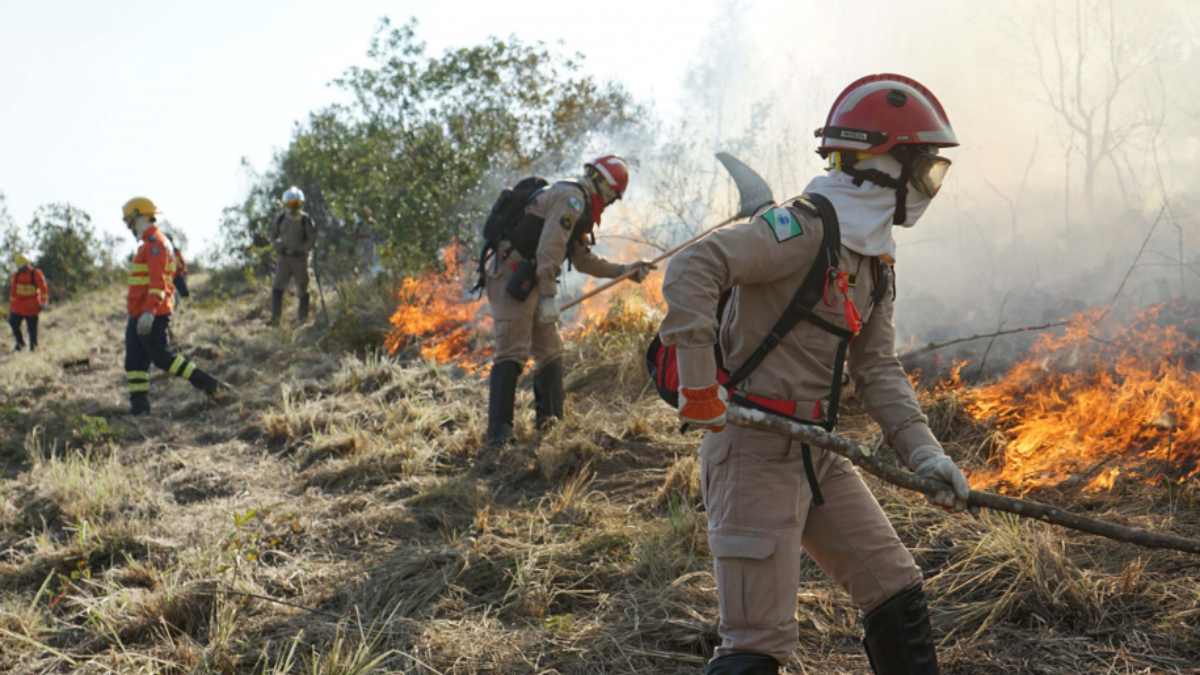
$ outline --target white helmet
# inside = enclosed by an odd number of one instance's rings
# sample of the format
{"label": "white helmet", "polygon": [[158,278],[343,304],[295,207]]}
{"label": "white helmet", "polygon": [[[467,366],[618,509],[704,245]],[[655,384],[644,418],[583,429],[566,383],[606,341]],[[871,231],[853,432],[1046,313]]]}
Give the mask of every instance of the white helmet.
{"label": "white helmet", "polygon": [[287,207],[294,208],[298,208],[304,203],[305,199],[303,191],[299,188],[295,186],[291,186],[283,193],[282,200]]}

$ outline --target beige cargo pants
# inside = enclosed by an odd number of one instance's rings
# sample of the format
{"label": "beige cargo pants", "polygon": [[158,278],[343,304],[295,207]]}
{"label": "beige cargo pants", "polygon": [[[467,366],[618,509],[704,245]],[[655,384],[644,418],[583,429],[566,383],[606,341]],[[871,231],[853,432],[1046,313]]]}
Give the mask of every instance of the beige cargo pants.
{"label": "beige cargo pants", "polygon": [[540,369],[561,356],[562,344],[557,324],[537,322],[536,314],[539,297],[536,287],[524,301],[519,301],[507,292],[506,287],[522,257],[519,253],[512,251],[505,257],[502,250],[501,259],[497,266],[490,262],[486,283],[486,291],[494,323],[493,334],[495,350],[493,362],[514,361],[523,366],[531,355],[535,361],[535,368]]}
{"label": "beige cargo pants", "polygon": [[785,662],[797,643],[796,607],[802,555],[806,553],[835,581],[843,587],[863,612],[870,611],[896,593],[921,581],[921,571],[849,460],[813,447],[813,460],[825,503],[815,507],[802,463],[800,443],[764,431],[728,426],[722,433],[708,433],[701,447],[701,486],[708,519],[708,539],[713,558],[719,598],[721,644],[714,655],[718,657],[734,652],[757,652]]}
{"label": "beige cargo pants", "polygon": [[280,253],[277,260],[277,265],[272,285],[272,289],[276,291],[286,291],[292,279],[296,279],[297,289],[297,295],[301,297],[308,293],[309,282],[308,263],[308,258],[307,254],[299,256],[284,255]]}

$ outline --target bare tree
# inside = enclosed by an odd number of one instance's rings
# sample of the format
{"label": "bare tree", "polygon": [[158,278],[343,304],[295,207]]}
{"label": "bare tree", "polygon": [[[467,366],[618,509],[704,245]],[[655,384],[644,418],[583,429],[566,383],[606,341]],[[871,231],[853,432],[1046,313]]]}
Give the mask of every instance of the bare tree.
{"label": "bare tree", "polygon": [[[1163,106],[1130,108],[1126,101],[1135,97],[1139,75],[1148,74],[1157,54],[1155,42],[1130,29],[1119,15],[1115,0],[1075,0],[1072,9],[1062,13],[1059,3],[1038,6],[1037,24],[1029,31],[1043,103],[1050,108],[1065,128],[1067,137],[1064,158],[1069,191],[1074,164],[1078,162],[1080,191],[1085,203],[1085,214],[1095,207],[1098,175],[1102,167],[1111,167],[1125,200],[1131,199],[1124,176],[1133,176],[1133,169],[1121,164],[1125,147],[1140,135],[1162,127]],[[1064,216],[1070,228],[1070,193],[1064,196]],[[1137,12],[1133,4],[1122,4],[1122,8]],[[1151,86],[1159,80],[1148,78]]]}

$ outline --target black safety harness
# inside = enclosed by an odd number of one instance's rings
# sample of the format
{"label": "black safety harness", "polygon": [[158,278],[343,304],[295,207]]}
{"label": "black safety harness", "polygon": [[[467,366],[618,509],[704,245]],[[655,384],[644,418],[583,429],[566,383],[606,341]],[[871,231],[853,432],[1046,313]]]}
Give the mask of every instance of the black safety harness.
{"label": "black safety harness", "polygon": [[[762,341],[745,361],[728,375],[719,343],[714,346],[718,367],[718,381],[727,389],[731,401],[745,407],[803,424],[820,426],[830,432],[836,427],[839,413],[845,365],[849,344],[856,332],[832,323],[815,313],[814,309],[824,298],[830,284],[835,284],[840,273],[839,260],[841,241],[839,220],[833,204],[823,195],[810,192],[792,203],[791,207],[811,212],[814,208],[822,220],[823,234],[817,257],[788,305]],[[782,411],[778,401],[736,391],[737,386],[748,377],[802,320],[838,338],[828,408],[819,422]],[[647,351],[647,365],[663,399],[677,406],[678,398],[673,386],[663,380],[662,373],[675,359],[675,349],[662,344],[657,335]],[[889,287],[895,290],[890,278],[890,269],[876,258],[872,261],[873,288],[871,300],[873,305],[880,302]],[[815,505],[821,505],[824,501],[817,479],[810,445],[801,444],[801,456]],[[719,324],[732,291],[726,290],[721,296],[716,312]]]}

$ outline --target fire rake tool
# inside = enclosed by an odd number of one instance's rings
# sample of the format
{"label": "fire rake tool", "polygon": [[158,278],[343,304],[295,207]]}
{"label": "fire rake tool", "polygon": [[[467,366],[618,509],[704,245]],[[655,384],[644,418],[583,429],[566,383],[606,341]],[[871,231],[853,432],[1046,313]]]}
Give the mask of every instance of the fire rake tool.
{"label": "fire rake tool", "polygon": [[[732,177],[739,193],[740,207],[738,213],[715,225],[650,261],[650,265],[656,265],[704,238],[713,232],[738,220],[752,216],[759,208],[775,202],[772,191],[764,179],[747,165],[728,153],[720,152],[715,155]],[[571,301],[560,307],[560,311],[564,311],[582,302],[608,290],[634,275],[636,270],[630,270]]]}
{"label": "fire rake tool", "polygon": [[[727,423],[776,433],[841,455],[864,470],[896,486],[930,495],[946,489],[940,483],[923,478],[885,463],[869,448],[815,426],[802,424],[760,411],[730,405],[727,415]],[[1012,513],[1020,517],[1037,519],[1071,529],[1149,548],[1169,549],[1200,555],[1200,541],[1174,535],[1129,527],[1078,515],[1047,504],[1003,496],[983,491],[971,490],[967,505]]]}

